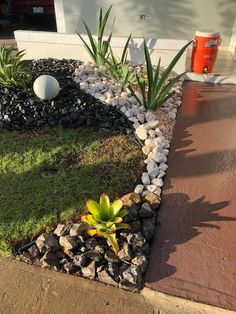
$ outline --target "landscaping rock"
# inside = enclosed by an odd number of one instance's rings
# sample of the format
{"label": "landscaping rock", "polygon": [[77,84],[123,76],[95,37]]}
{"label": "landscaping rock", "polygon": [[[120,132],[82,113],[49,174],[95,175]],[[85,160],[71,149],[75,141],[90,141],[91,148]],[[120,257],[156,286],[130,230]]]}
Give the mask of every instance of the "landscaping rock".
{"label": "landscaping rock", "polygon": [[81,223],[75,223],[77,224],[72,224],[71,228],[70,229],[70,236],[81,236],[85,233],[87,228],[85,224]]}
{"label": "landscaping rock", "polygon": [[144,218],[150,218],[154,216],[154,212],[153,211],[148,203],[143,203],[139,212],[139,217]]}
{"label": "landscaping rock", "polygon": [[140,184],[136,186],[134,192],[138,194],[142,194],[144,187],[144,185]]}
{"label": "landscaping rock", "polygon": [[73,274],[78,273],[76,272],[80,271],[80,267],[72,262],[66,262],[63,266],[64,270],[68,273]]}
{"label": "landscaping rock", "polygon": [[96,246],[99,245],[98,241],[94,238],[88,238],[84,243],[87,250],[91,250],[95,249]]}
{"label": "landscaping rock", "polygon": [[141,232],[137,232],[139,233],[129,234],[127,238],[128,243],[132,246],[133,250],[134,251],[135,251],[139,248],[143,246],[143,245],[146,241]]}
{"label": "landscaping rock", "polygon": [[122,200],[123,204],[123,205],[130,206],[133,204],[137,204],[141,203],[141,199],[140,194],[132,192],[134,193],[130,193],[123,196],[121,200]]}
{"label": "landscaping rock", "polygon": [[136,233],[140,231],[141,231],[141,222],[138,220],[136,220],[134,221],[130,223],[129,222],[130,228],[130,232],[132,233]]}
{"label": "landscaping rock", "polygon": [[118,258],[119,256],[120,260],[125,261],[129,261],[131,260],[133,256],[131,246],[126,242],[125,241],[122,248],[118,253]]}
{"label": "landscaping rock", "polygon": [[100,271],[102,272],[98,272],[98,278],[101,282],[112,285],[117,287],[118,285],[118,283],[109,275],[107,271]]}
{"label": "landscaping rock", "polygon": [[59,269],[59,263],[56,253],[51,251],[49,251],[44,254],[44,255],[40,260],[41,263],[43,267],[48,268],[52,268]]}
{"label": "landscaping rock", "polygon": [[[122,276],[124,280],[131,284],[135,285],[139,284],[142,280],[142,275],[139,267],[134,265],[131,265],[128,269],[123,272]],[[124,285],[124,282],[123,283]]]}
{"label": "landscaping rock", "polygon": [[104,255],[101,253],[94,251],[85,251],[87,252],[83,253],[83,255],[86,259],[90,259],[96,261],[94,262],[99,262],[103,260]]}
{"label": "landscaping rock", "polygon": [[152,193],[147,193],[143,198],[144,201],[150,204],[151,208],[154,210],[158,209],[160,204],[160,200],[156,194]]}
{"label": "landscaping rock", "polygon": [[87,278],[94,279],[96,275],[96,265],[94,261],[91,261],[88,265],[87,267],[81,267],[81,271],[83,276]]}
{"label": "landscaping rock", "polygon": [[53,234],[49,233],[44,233],[37,238],[36,243],[36,244],[38,248],[41,253],[47,253],[45,252],[51,250],[55,251],[59,249],[59,246],[58,241],[54,236]]}
{"label": "landscaping rock", "polygon": [[132,264],[133,264],[139,267],[139,268],[142,273],[146,272],[148,264],[148,260],[146,256],[141,252],[139,251],[136,256],[132,260]]}
{"label": "landscaping rock", "polygon": [[78,248],[78,245],[76,241],[76,238],[69,235],[65,236],[61,236],[59,239],[59,243],[60,245],[63,249],[65,253],[67,253],[72,250],[76,248],[77,246]]}
{"label": "landscaping rock", "polygon": [[147,139],[147,131],[145,127],[146,126],[142,124],[137,128],[136,128],[135,132],[139,139],[143,140]]}
{"label": "landscaping rock", "polygon": [[143,184],[146,185],[150,184],[150,180],[149,175],[147,172],[145,172],[142,174],[142,178],[141,179]]}
{"label": "landscaping rock", "polygon": [[73,257],[73,263],[78,266],[81,267],[86,267],[88,263],[88,261],[86,257],[85,258],[84,254],[79,254]]}
{"label": "landscaping rock", "polygon": [[56,229],[54,230],[54,234],[55,234],[59,237],[61,236],[68,235],[70,230],[70,225],[58,224]]}
{"label": "landscaping rock", "polygon": [[155,231],[155,216],[154,218],[144,219],[143,220],[142,229],[142,233],[144,237],[147,241],[149,241],[153,238]]}

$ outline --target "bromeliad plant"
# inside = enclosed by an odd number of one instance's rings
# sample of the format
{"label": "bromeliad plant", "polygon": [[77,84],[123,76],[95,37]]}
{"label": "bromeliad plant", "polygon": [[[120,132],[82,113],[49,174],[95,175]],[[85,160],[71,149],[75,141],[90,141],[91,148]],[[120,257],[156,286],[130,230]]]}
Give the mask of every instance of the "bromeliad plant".
{"label": "bromeliad plant", "polygon": [[[103,12],[101,8],[100,10],[98,28],[97,40],[94,38],[88,26],[84,20],[83,21],[84,26],[86,30],[89,40],[90,45],[87,43],[79,32],[77,32],[78,35],[84,44],[87,50],[94,62],[97,66],[100,66],[105,64],[105,60],[109,57],[109,49],[110,43],[112,36],[112,32],[111,32],[106,40],[104,38],[104,34],[107,23],[112,8],[112,4],[107,11],[103,17]],[[114,26],[114,22],[113,20],[113,24]]]}
{"label": "bromeliad plant", "polygon": [[7,48],[4,44],[0,49],[0,86],[26,88],[31,80],[31,71],[29,67],[30,61],[22,60],[22,58],[25,54],[24,51],[18,51],[14,45]]}
{"label": "bromeliad plant", "polygon": [[128,61],[128,46],[131,38],[131,34],[127,40],[122,53],[121,59],[115,56],[113,51],[111,47],[110,48],[110,52],[111,58],[107,59],[104,59],[107,69],[115,79],[121,82],[122,82],[122,89],[126,87],[129,84],[133,85],[137,82],[136,77],[136,70],[132,69]]}
{"label": "bromeliad plant", "polygon": [[173,96],[175,92],[171,92],[171,90],[174,85],[186,72],[178,75],[172,79],[168,79],[173,69],[187,48],[192,42],[187,43],[177,54],[173,59],[165,71],[161,75],[161,59],[159,59],[157,66],[154,71],[149,51],[145,39],[144,41],[144,51],[146,64],[147,80],[141,80],[137,74],[136,76],[137,80],[139,89],[141,94],[141,99],[137,96],[131,85],[128,87],[133,95],[141,106],[143,105],[146,109],[157,109],[171,97]]}
{"label": "bromeliad plant", "polygon": [[119,199],[110,204],[109,196],[103,193],[100,197],[99,205],[95,200],[90,199],[86,203],[88,210],[91,214],[85,215],[81,217],[81,220],[91,226],[87,233],[91,236],[96,236],[94,235],[105,237],[114,250],[115,254],[118,254],[119,248],[116,237],[116,230],[121,229],[129,228],[129,225],[125,223],[122,223],[123,219],[122,218],[128,213],[127,210],[122,210],[123,204],[121,200]]}

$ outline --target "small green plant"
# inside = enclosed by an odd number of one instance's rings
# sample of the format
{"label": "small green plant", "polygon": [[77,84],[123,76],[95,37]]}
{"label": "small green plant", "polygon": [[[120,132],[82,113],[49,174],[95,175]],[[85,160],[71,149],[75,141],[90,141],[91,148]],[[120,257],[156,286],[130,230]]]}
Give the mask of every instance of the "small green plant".
{"label": "small green plant", "polygon": [[125,223],[122,223],[123,219],[122,218],[127,214],[127,210],[122,210],[123,204],[121,200],[119,199],[110,204],[109,196],[103,193],[100,197],[100,201],[99,204],[95,201],[91,199],[87,201],[86,205],[87,205],[88,210],[91,214],[81,216],[81,220],[86,223],[91,227],[88,231],[89,236],[96,236],[94,235],[105,237],[114,250],[115,254],[118,254],[119,248],[116,237],[116,231],[119,229],[129,228],[129,225]]}
{"label": "small green plant", "polygon": [[31,71],[29,65],[31,61],[23,60],[21,58],[25,55],[24,51],[18,51],[14,45],[7,48],[4,44],[0,49],[0,86],[26,88],[31,80]]}
{"label": "small green plant", "polygon": [[136,76],[137,80],[142,99],[139,98],[135,93],[131,85],[128,87],[133,95],[136,99],[139,104],[144,106],[147,109],[157,109],[166,101],[171,97],[172,97],[175,92],[171,92],[171,89],[174,85],[186,72],[178,75],[173,79],[169,79],[169,75],[170,75],[174,67],[177,63],[183,54],[186,49],[192,42],[187,43],[176,55],[171,62],[167,68],[162,74],[160,73],[161,67],[161,59],[159,59],[156,69],[154,71],[149,52],[145,39],[144,42],[144,51],[146,64],[147,80],[141,80],[137,74]]}
{"label": "small green plant", "polygon": [[[103,17],[103,12],[101,8],[100,10],[98,28],[97,40],[95,39],[94,38],[88,26],[84,20],[83,21],[84,26],[86,30],[89,40],[90,45],[87,43],[79,32],[77,32],[78,35],[84,44],[87,50],[94,62],[97,66],[100,66],[105,64],[105,60],[109,57],[109,49],[110,43],[112,36],[112,31],[108,36],[107,40],[104,40],[104,33],[107,23],[112,8],[112,4],[107,11]],[[113,20],[113,24],[114,26],[114,22]]]}
{"label": "small green plant", "polygon": [[112,48],[110,46],[110,51],[111,57],[108,61],[108,59],[104,59],[107,69],[115,79],[121,82],[122,82],[122,89],[128,85],[129,84],[134,84],[137,82],[136,77],[136,70],[132,69],[129,63],[127,58],[128,54],[128,46],[131,38],[131,34],[127,40],[122,53],[121,59],[120,59],[114,55]]}

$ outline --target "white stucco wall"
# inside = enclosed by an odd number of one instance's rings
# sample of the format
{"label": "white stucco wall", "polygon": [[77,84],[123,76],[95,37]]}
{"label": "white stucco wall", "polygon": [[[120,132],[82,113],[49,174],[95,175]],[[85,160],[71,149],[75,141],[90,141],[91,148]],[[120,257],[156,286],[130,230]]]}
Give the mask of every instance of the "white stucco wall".
{"label": "white stucco wall", "polygon": [[[126,36],[131,33],[136,37],[160,38],[181,39],[191,39],[197,29],[213,29],[221,32],[223,40],[222,45],[229,46],[236,13],[236,1],[232,0],[137,0],[55,0],[55,6],[58,3],[63,6],[65,14],[64,29],[58,30],[69,33],[73,33],[78,30],[83,33],[82,18],[88,22],[93,32],[97,31],[96,30],[97,17],[100,7],[106,8],[113,3],[112,17],[116,16],[116,25],[114,31],[114,36]],[[140,19],[140,15],[147,15],[146,19]]]}

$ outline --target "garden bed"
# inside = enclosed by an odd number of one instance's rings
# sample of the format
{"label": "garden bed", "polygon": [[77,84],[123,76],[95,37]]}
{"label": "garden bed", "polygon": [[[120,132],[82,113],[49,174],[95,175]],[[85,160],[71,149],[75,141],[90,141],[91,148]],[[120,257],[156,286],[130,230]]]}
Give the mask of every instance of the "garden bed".
{"label": "garden bed", "polygon": [[[66,132],[59,128],[54,128],[60,125],[66,128],[91,127],[108,128],[111,132],[100,131],[94,134],[91,129],[68,130],[68,134],[79,137],[79,134],[84,134],[81,138],[83,149],[88,150],[92,161],[94,150],[87,144],[86,132],[90,130],[88,134],[93,137],[101,135],[99,148],[97,154],[105,158],[105,165],[102,160],[91,165],[91,171],[87,173],[80,173],[81,181],[87,180],[87,185],[83,192],[80,201],[74,194],[72,210],[63,210],[64,204],[58,195],[60,206],[55,203],[54,209],[45,215],[49,220],[37,222],[37,214],[32,223],[36,227],[33,231],[30,224],[25,230],[23,238],[32,237],[30,243],[20,249],[18,258],[22,260],[76,275],[99,280],[103,282],[138,291],[142,287],[143,279],[147,267],[151,244],[155,229],[156,219],[156,214],[160,201],[163,178],[167,169],[167,159],[177,110],[181,103],[180,99],[182,82],[177,83],[174,89],[176,94],[171,98],[157,111],[150,111],[139,105],[129,91],[122,91],[120,84],[101,76],[98,68],[91,64],[84,65],[72,60],[58,61],[51,59],[47,60],[33,61],[33,67],[38,74],[51,74],[57,78],[62,88],[58,97],[51,101],[39,101],[30,90],[23,92],[16,89],[2,88],[0,92],[0,97],[3,105],[0,109],[0,126],[3,130],[23,132],[30,129],[33,138],[37,141],[44,132],[54,133],[56,144],[58,139],[57,132]],[[130,229],[117,232],[118,243],[121,250],[117,257],[104,239],[99,237],[92,238],[87,235],[84,226],[80,221],[80,214],[86,197],[97,198],[100,192],[107,192],[113,197],[123,197],[124,207],[128,210],[128,214],[123,221],[130,224]],[[70,168],[70,163],[72,159],[72,172],[75,177],[72,181],[73,193],[79,192],[76,188],[76,174],[73,167],[77,164],[77,154],[70,155],[70,139],[67,144],[62,146],[66,157],[56,161],[62,167],[64,172]],[[145,158],[140,164],[141,156],[131,140],[127,139],[127,135],[113,135],[113,132],[132,135],[137,144],[142,146],[142,152]],[[43,162],[36,170],[40,170],[38,175],[45,174],[46,179],[54,180],[57,175],[42,171]],[[49,232],[36,236],[37,232],[47,225]],[[30,136],[25,133],[8,133],[12,136]],[[13,236],[13,243],[21,235],[22,231]],[[51,131],[45,131],[44,127],[54,127]],[[69,169],[65,182],[71,178]],[[43,129],[37,134],[33,130]],[[106,161],[106,152],[110,153],[109,157]],[[53,228],[57,220],[59,225]],[[89,160],[85,153],[84,159]],[[113,161],[110,155],[115,155]],[[14,234],[11,229],[8,234]],[[90,188],[91,181],[94,189]],[[3,136],[5,131],[1,131]]]}

